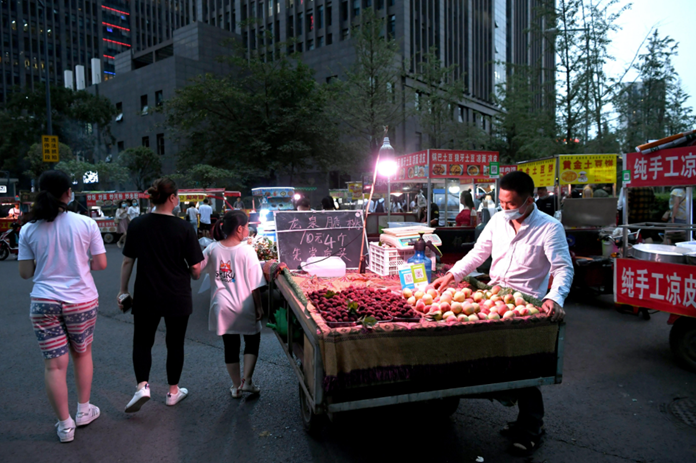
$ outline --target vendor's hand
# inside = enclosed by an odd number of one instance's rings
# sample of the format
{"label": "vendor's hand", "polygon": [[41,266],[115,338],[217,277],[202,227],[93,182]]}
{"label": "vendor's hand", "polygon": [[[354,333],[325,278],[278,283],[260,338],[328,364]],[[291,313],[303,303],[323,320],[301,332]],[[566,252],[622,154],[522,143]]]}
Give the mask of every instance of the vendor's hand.
{"label": "vendor's hand", "polygon": [[542,304],[542,307],[550,317],[550,321],[554,322],[563,320],[565,313],[564,309],[558,304],[554,301],[550,299],[545,299]]}
{"label": "vendor's hand", "polygon": [[440,288],[446,288],[450,283],[454,282],[454,276],[450,273],[446,273],[444,276],[437,279],[432,282],[431,284],[436,290],[440,291]]}
{"label": "vendor's hand", "polygon": [[264,315],[263,308],[262,306],[257,306],[256,309],[256,321],[261,321]]}

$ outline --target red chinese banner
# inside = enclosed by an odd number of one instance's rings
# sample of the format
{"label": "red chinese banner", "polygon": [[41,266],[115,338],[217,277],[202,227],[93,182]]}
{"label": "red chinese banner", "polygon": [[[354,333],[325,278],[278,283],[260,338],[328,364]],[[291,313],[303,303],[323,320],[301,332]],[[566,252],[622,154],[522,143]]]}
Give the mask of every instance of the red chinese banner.
{"label": "red chinese banner", "polygon": [[633,187],[658,186],[679,186],[696,185],[696,147],[687,147],[661,150],[650,154],[632,153],[627,154],[627,169],[631,171],[631,182],[626,186]]}
{"label": "red chinese banner", "polygon": [[489,174],[488,170],[490,162],[499,162],[498,152],[480,151],[435,150],[429,150],[430,162],[430,178],[455,178],[466,177],[474,179],[483,178],[488,178]]}
{"label": "red chinese banner", "polygon": [[87,207],[97,206],[110,205],[123,200],[144,199],[150,198],[146,193],[132,192],[118,192],[116,193],[101,193],[87,194],[86,197]]}
{"label": "red chinese banner", "polygon": [[427,150],[418,152],[397,157],[398,172],[397,173],[397,180],[422,179],[427,178],[426,166],[427,162]]}
{"label": "red chinese banner", "polygon": [[[519,166],[515,165],[501,165],[499,168],[499,174],[500,172],[499,178],[501,178],[505,175],[513,171],[517,171]],[[490,178],[488,179],[477,179],[476,182],[479,183],[495,183],[496,179]]]}
{"label": "red chinese banner", "polygon": [[696,266],[661,263],[632,259],[616,259],[614,272],[615,302],[625,304],[663,311],[676,314],[696,317]]}

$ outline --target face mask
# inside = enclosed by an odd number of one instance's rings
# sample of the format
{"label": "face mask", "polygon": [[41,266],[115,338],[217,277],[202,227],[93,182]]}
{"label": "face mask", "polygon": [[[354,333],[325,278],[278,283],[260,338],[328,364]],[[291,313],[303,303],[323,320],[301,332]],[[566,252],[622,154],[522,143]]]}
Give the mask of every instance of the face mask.
{"label": "face mask", "polygon": [[516,209],[503,210],[505,220],[510,221],[517,220],[522,217],[526,214],[526,211],[523,213],[520,212],[521,207]]}
{"label": "face mask", "polygon": [[127,206],[126,202],[125,204],[124,202],[121,206],[122,208],[126,208]]}

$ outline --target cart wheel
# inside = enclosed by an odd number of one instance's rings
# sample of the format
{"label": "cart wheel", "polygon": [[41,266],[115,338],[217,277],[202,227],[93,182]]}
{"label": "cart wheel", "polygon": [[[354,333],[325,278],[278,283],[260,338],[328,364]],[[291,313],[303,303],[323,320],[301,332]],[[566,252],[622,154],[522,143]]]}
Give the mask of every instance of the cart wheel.
{"label": "cart wheel", "polygon": [[670,332],[670,346],[674,355],[683,367],[692,371],[696,371],[696,319],[685,317],[680,317],[673,325]]}
{"label": "cart wheel", "polygon": [[450,397],[442,399],[434,400],[432,403],[433,406],[432,409],[436,415],[445,418],[452,416],[457,410],[460,402],[460,399],[457,397]]}
{"label": "cart wheel", "polygon": [[307,398],[301,384],[299,384],[299,399],[302,419],[304,428],[307,433],[312,436],[318,435],[324,424],[324,416],[315,414],[312,409],[310,403]]}
{"label": "cart wheel", "polygon": [[103,236],[103,240],[105,244],[110,244],[114,242],[115,238],[113,234],[111,233],[105,233]]}

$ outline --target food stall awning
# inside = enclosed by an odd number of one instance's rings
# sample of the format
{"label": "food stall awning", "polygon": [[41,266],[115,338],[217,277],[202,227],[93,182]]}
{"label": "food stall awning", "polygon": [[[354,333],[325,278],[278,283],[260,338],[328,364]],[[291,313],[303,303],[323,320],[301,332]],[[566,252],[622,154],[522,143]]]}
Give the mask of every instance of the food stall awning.
{"label": "food stall awning", "polygon": [[491,163],[499,163],[499,152],[486,151],[430,149],[397,157],[398,169],[396,179],[391,183],[409,183],[430,180],[459,179],[462,183],[469,182],[485,181],[490,179],[489,170]]}
{"label": "food stall awning", "polygon": [[83,192],[86,199],[86,203],[87,207],[104,206],[109,206],[124,200],[143,199],[148,199],[149,195],[146,193],[134,191],[132,192]]}
{"label": "food stall awning", "polygon": [[663,150],[648,154],[637,152],[626,154],[626,167],[630,172],[630,182],[625,185],[629,187],[678,186],[691,186],[696,185],[696,149],[690,146]]}
{"label": "food stall awning", "polygon": [[202,201],[210,197],[222,197],[225,192],[224,188],[215,188],[213,189],[183,189],[178,191],[178,195],[181,201],[188,202],[192,201],[197,202]]}

